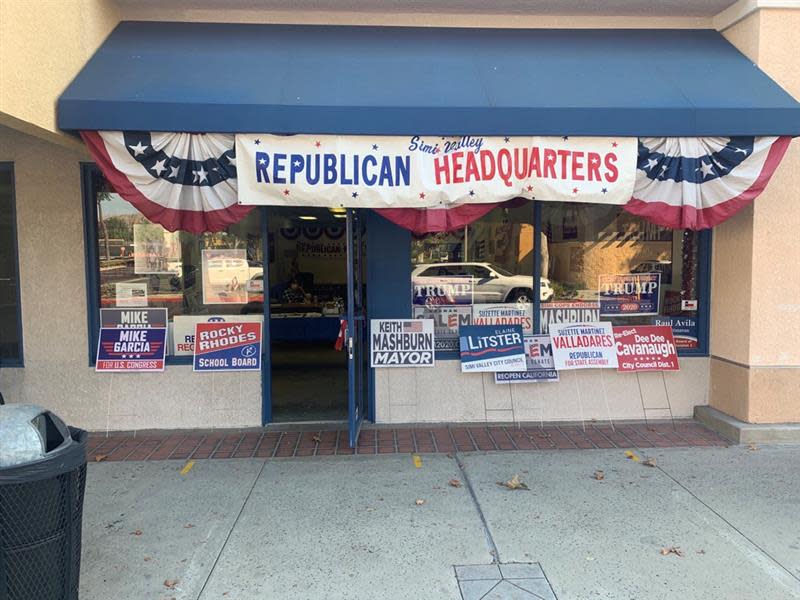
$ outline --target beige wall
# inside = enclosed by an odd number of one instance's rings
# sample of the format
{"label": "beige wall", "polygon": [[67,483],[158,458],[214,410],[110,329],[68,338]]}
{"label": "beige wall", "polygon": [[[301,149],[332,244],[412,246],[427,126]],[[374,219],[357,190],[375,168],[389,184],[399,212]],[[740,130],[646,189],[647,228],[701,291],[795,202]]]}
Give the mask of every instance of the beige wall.
{"label": "beige wall", "polygon": [[190,366],[168,367],[165,373],[153,374],[96,374],[88,365],[85,267],[79,161],[86,159],[85,155],[0,126],[0,161],[14,161],[25,368],[0,368],[0,388],[8,401],[36,403],[52,409],[72,424],[93,430],[120,430],[179,427],[240,427],[260,425],[261,391],[259,374],[239,373],[194,375]]}
{"label": "beige wall", "polygon": [[707,404],[708,376],[708,358],[681,358],[679,372],[622,373],[609,369],[562,371],[560,382],[495,385],[492,373],[466,374],[460,372],[460,362],[456,360],[440,361],[432,368],[398,369],[375,369],[376,420],[383,423],[446,422],[515,422],[667,419],[671,418],[692,417],[694,406]]}
{"label": "beige wall", "polygon": [[[800,194],[793,177],[800,171],[800,144],[794,140],[766,190],[753,204],[728,222],[715,228],[713,257],[711,364],[711,405],[740,419],[753,422],[800,422],[800,347],[800,279],[796,266],[800,261],[800,209]],[[724,32],[726,37],[793,96],[800,97],[800,62],[795,39],[800,28],[800,10],[765,9],[751,15]]]}
{"label": "beige wall", "polygon": [[110,0],[1,0],[0,5],[0,123],[61,143],[77,146],[73,138],[63,136],[56,128],[55,106],[57,98],[79,71],[120,19],[116,4]]}

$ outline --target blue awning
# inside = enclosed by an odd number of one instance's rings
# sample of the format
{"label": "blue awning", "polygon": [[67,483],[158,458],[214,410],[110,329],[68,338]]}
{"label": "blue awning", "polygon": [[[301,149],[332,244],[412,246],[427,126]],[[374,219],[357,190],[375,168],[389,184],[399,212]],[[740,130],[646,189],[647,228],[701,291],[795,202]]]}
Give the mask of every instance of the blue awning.
{"label": "blue awning", "polygon": [[139,22],[123,22],[115,29],[58,100],[58,125],[64,130],[127,130],[402,135],[406,134],[690,136],[800,135],[800,104],[714,30],[555,30],[305,26]]}

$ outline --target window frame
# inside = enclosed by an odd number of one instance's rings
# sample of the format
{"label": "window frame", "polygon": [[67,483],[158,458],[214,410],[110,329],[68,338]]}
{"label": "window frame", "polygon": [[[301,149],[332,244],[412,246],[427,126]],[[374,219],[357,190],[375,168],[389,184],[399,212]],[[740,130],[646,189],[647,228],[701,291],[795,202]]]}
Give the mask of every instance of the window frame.
{"label": "window frame", "polygon": [[[709,357],[710,321],[710,306],[712,233],[710,229],[698,230],[698,253],[697,292],[699,307],[696,316],[697,321],[698,347],[693,349],[678,349],[676,354],[680,357]],[[541,298],[540,294],[541,282],[541,226],[542,208],[546,201],[533,200],[532,223],[534,229],[533,252],[533,328],[535,332],[539,332],[541,327]],[[460,360],[459,351],[436,351],[435,356],[436,360]]]}
{"label": "window frame", "polygon": [[11,239],[15,272],[16,286],[16,320],[18,343],[18,356],[12,359],[0,357],[0,368],[24,368],[25,364],[24,355],[23,329],[21,295],[21,276],[20,269],[18,227],[16,205],[16,191],[14,161],[0,161],[0,171],[7,171],[10,177],[10,205]]}

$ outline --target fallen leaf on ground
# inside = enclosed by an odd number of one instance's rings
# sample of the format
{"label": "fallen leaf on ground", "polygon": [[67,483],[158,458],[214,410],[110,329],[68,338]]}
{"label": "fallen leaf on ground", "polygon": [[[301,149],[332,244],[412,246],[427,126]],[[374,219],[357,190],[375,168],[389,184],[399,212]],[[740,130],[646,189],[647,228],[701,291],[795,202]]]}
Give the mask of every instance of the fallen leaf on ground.
{"label": "fallen leaf on ground", "polygon": [[315,436],[312,437],[312,441],[318,444],[322,441],[320,436],[315,435]]}
{"label": "fallen leaf on ground", "polygon": [[194,524],[188,523],[184,525],[184,528],[190,529],[188,528],[194,528],[195,526]]}
{"label": "fallen leaf on ground", "polygon": [[704,549],[701,549],[696,552],[699,555],[704,555],[706,553]]}
{"label": "fallen leaf on ground", "polygon": [[103,454],[98,454],[100,455],[95,455],[95,460],[96,462],[100,462],[107,458],[107,455]]}
{"label": "fallen leaf on ground", "polygon": [[657,462],[655,458],[650,458],[641,462],[642,465],[650,467],[655,467],[657,466]]}
{"label": "fallen leaf on ground", "polygon": [[624,452],[624,453],[627,458],[634,461],[635,462],[639,462],[640,458],[633,452],[629,450],[628,450]]}
{"label": "fallen leaf on ground", "polygon": [[759,448],[755,443],[751,442],[748,446],[748,450],[752,451],[756,451],[760,449]]}
{"label": "fallen leaf on ground", "polygon": [[521,481],[518,475],[514,475],[511,479],[505,482],[495,482],[500,486],[505,487],[510,490],[529,490],[529,487],[525,483]]}
{"label": "fallen leaf on ground", "polygon": [[180,581],[177,579],[166,579],[163,584],[166,588],[170,589],[174,589]]}
{"label": "fallen leaf on ground", "polygon": [[423,505],[425,502],[425,500],[423,499],[416,499],[415,502],[416,505],[419,506]]}
{"label": "fallen leaf on ground", "polygon": [[462,487],[462,483],[457,479],[452,479],[448,482],[451,487],[458,488]]}
{"label": "fallen leaf on ground", "polygon": [[150,556],[145,556],[143,560],[146,562],[148,562],[152,560]]}
{"label": "fallen leaf on ground", "polygon": [[604,473],[602,470],[598,470],[594,472],[593,477],[596,480],[601,481],[599,480],[604,480]]}
{"label": "fallen leaf on ground", "polygon": [[678,547],[670,546],[672,547],[665,547],[660,550],[661,555],[666,556],[670,554],[675,554],[676,556],[683,557],[684,555],[683,551]]}
{"label": "fallen leaf on ground", "polygon": [[131,532],[130,531],[130,535],[139,536],[143,535],[143,531],[138,529]]}

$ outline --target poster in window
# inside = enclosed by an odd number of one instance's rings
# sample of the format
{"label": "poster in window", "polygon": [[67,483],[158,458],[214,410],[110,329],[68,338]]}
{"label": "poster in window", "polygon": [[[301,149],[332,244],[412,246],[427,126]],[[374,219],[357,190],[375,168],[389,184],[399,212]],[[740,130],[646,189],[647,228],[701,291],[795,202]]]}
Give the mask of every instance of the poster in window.
{"label": "poster in window", "polygon": [[627,274],[599,275],[599,286],[600,316],[631,316],[658,315],[659,309],[660,273],[631,273]]}
{"label": "poster in window", "polygon": [[115,284],[115,303],[117,307],[148,307],[148,286],[146,282],[119,282]]}
{"label": "poster in window", "polygon": [[[246,304],[248,300],[247,284],[250,277],[250,268],[246,256],[246,249],[215,249],[202,251],[202,266],[203,300],[204,304]],[[258,272],[264,272],[260,268]]]}
{"label": "poster in window", "polygon": [[540,329],[542,334],[548,333],[552,324],[590,322],[595,322],[600,320],[600,308],[599,304],[595,302],[577,301],[559,301],[555,302],[542,303],[540,309]]}
{"label": "poster in window", "polygon": [[473,304],[474,286],[474,279],[470,277],[417,277],[412,280],[412,305],[418,306],[445,305],[469,305]]}
{"label": "poster in window", "polygon": [[521,325],[524,335],[533,335],[533,305],[522,303],[506,303],[504,304],[477,304],[473,305],[472,324],[477,325]]}
{"label": "poster in window", "polygon": [[431,306],[413,306],[413,315],[414,319],[428,319],[433,322],[434,330],[434,347],[436,351],[448,351],[455,352],[459,350],[459,327],[472,324],[472,306],[446,305],[433,305]]}
{"label": "poster in window", "polygon": [[181,250],[179,232],[169,232],[159,225],[148,223],[133,224],[134,244],[134,274],[148,274],[181,275]]}

